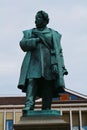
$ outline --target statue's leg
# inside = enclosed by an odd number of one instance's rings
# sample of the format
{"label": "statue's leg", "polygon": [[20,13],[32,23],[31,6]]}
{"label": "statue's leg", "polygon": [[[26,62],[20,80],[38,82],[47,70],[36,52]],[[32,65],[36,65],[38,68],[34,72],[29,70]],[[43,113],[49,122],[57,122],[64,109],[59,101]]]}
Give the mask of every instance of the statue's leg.
{"label": "statue's leg", "polygon": [[34,108],[36,95],[37,89],[37,87],[35,79],[29,79],[28,82],[26,93],[26,97],[25,108],[22,110],[33,110]]}
{"label": "statue's leg", "polygon": [[52,82],[47,80],[44,80],[43,85],[44,83],[42,93],[42,109],[45,110],[50,110],[51,108],[52,99],[53,95],[53,89]]}

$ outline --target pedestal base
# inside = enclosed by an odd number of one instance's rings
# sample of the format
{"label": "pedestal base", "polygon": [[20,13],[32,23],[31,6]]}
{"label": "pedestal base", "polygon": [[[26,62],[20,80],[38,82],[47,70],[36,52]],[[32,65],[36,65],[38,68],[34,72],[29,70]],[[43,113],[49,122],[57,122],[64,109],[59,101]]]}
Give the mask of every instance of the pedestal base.
{"label": "pedestal base", "polygon": [[[42,114],[36,115],[34,117],[34,113],[33,112],[33,116],[25,116],[21,117],[20,121],[16,124],[13,125],[15,126],[13,126],[15,130],[70,130],[69,123],[67,123],[61,118],[63,117],[58,115],[60,114],[56,115],[58,114],[55,115],[55,114],[49,116],[49,113],[48,115],[46,114],[44,115],[42,111]],[[38,113],[37,111],[36,113]],[[53,111],[52,112],[53,114]]]}

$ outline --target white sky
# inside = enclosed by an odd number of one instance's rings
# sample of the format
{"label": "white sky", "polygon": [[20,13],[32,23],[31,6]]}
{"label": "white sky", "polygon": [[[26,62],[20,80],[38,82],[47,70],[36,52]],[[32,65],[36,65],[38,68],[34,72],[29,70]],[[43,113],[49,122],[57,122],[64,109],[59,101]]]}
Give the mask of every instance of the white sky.
{"label": "white sky", "polygon": [[69,75],[65,76],[65,80],[66,88],[76,91],[85,95],[87,95],[87,57],[86,59],[87,53],[87,0],[35,0],[0,0],[0,96],[14,96],[18,95],[19,96],[23,95],[23,94],[17,87],[19,76],[21,66],[23,58],[25,54],[26,53],[23,53],[19,46],[19,42],[23,36],[22,31],[26,29],[30,29],[34,27],[35,27],[34,20],[35,15],[37,11],[42,10],[46,11],[49,14],[50,20],[48,27],[52,28],[56,30],[63,35],[62,36],[61,42],[63,50],[65,63],[67,70],[68,68]]}

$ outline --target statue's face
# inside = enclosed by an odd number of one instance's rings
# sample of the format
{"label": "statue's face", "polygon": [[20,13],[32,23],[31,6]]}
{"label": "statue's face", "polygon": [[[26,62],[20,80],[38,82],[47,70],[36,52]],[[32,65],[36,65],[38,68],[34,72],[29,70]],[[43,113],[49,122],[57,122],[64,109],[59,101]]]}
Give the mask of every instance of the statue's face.
{"label": "statue's face", "polygon": [[38,15],[38,13],[35,18],[35,23],[37,28],[42,28],[46,26],[46,23],[43,18],[42,15]]}

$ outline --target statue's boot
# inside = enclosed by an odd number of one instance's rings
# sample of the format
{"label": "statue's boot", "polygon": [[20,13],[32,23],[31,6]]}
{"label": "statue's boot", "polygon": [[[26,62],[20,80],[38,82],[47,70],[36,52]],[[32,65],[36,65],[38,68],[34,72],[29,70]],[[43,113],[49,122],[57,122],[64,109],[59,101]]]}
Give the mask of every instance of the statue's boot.
{"label": "statue's boot", "polygon": [[29,79],[27,88],[26,93],[26,97],[25,108],[24,106],[23,110],[34,110],[35,100],[36,95],[37,87],[35,84],[35,80],[33,79]]}
{"label": "statue's boot", "polygon": [[43,83],[44,85],[42,92],[42,110],[50,110],[51,108],[52,99],[53,95],[53,86],[51,81],[46,80],[45,79]]}

